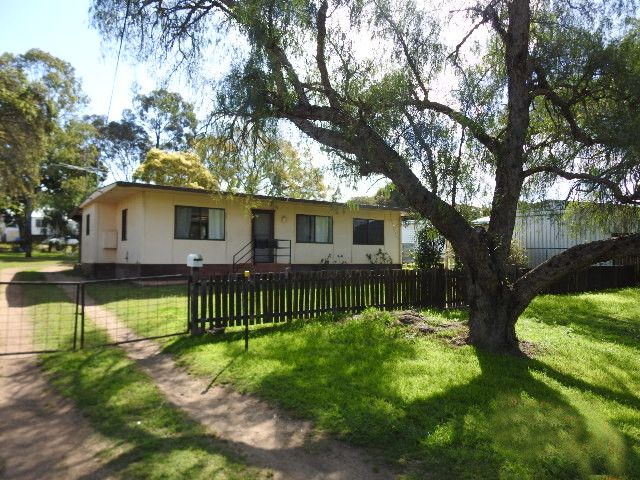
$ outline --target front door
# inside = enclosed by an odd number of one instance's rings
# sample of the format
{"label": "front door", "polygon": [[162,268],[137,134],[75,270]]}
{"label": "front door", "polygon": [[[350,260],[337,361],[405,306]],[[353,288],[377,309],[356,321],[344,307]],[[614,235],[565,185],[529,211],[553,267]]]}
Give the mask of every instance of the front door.
{"label": "front door", "polygon": [[274,212],[267,210],[252,210],[252,236],[254,243],[254,263],[272,263],[274,259]]}

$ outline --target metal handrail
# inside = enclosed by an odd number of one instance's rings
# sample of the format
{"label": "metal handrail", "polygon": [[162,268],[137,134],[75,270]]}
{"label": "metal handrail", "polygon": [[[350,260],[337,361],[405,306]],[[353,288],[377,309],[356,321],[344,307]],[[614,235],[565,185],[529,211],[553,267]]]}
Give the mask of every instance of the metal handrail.
{"label": "metal handrail", "polygon": [[[233,255],[233,260],[232,271],[235,273],[240,265],[249,265],[255,263],[255,254],[256,244],[255,240],[251,240]],[[272,245],[264,248],[270,248],[275,251],[272,255],[276,261],[280,258],[288,258],[288,263],[291,264],[291,249],[292,241],[289,239],[271,239]],[[286,250],[286,253],[279,253],[280,250]],[[281,242],[285,242],[286,246],[281,246]]]}
{"label": "metal handrail", "polygon": [[[233,272],[236,272],[238,264],[246,265],[252,263],[253,263],[254,250],[253,246],[254,242],[251,240],[242,247],[239,251],[234,254],[232,268]],[[245,258],[250,257],[247,259]]]}

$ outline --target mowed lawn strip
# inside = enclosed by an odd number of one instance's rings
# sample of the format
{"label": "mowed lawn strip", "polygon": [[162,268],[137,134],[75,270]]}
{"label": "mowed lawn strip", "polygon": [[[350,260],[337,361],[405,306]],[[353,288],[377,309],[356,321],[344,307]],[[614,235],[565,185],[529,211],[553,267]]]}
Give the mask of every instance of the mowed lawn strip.
{"label": "mowed lawn strip", "polygon": [[[67,349],[72,349],[74,344],[75,319],[75,304],[60,287],[53,285],[26,284],[28,285],[13,285],[6,287],[15,291],[22,306],[26,307],[25,317],[21,319],[19,329],[31,331],[33,351],[41,351]],[[45,280],[45,274],[35,271],[20,271],[15,276],[13,280],[39,282]],[[75,340],[79,343],[79,338]]]}
{"label": "mowed lawn strip", "polygon": [[187,328],[187,289],[186,282],[179,284],[170,285],[124,281],[86,284],[86,296],[114,313],[122,323],[142,337],[153,337],[186,332]]}
{"label": "mowed lawn strip", "polygon": [[[299,415],[314,420],[318,428],[367,447],[393,463],[403,466],[414,478],[523,479],[574,479],[602,475],[612,478],[640,479],[640,289],[628,289],[599,293],[540,297],[534,301],[517,326],[521,339],[533,342],[537,351],[534,359],[480,353],[470,346],[452,346],[446,339],[411,335],[405,329],[391,326],[390,314],[370,310],[356,319],[297,322],[252,331],[249,352],[245,354],[241,333],[171,340],[165,348],[193,373],[252,392]],[[436,321],[464,320],[464,312],[427,312]]]}
{"label": "mowed lawn strip", "polygon": [[34,249],[31,258],[25,258],[24,253],[16,252],[0,252],[0,270],[8,268],[20,267],[24,271],[41,269],[49,266],[62,264],[71,266],[78,261],[78,257],[77,253],[56,252],[42,252]]}
{"label": "mowed lawn strip", "polygon": [[[61,394],[73,400],[95,429],[113,443],[113,448],[103,452],[108,461],[103,471],[96,474],[123,478],[199,478],[242,479],[261,478],[268,474],[244,465],[228,444],[217,439],[197,423],[169,403],[148,376],[141,371],[119,348],[99,348],[73,352],[64,352],[41,355],[40,361],[52,384]],[[27,295],[29,302],[49,305],[50,311],[61,311],[68,302],[66,294],[57,286],[43,286]],[[31,307],[34,322],[40,322],[44,309]],[[32,280],[44,279],[44,274],[30,272],[21,276]]]}

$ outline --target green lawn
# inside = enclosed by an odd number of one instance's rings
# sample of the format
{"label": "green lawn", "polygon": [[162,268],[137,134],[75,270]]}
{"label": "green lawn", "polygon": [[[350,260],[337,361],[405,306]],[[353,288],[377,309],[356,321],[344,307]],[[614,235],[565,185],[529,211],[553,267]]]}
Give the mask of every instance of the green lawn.
{"label": "green lawn", "polygon": [[[25,316],[19,328],[31,331],[32,345],[24,345],[26,351],[31,350],[50,350],[69,349],[73,348],[73,337],[75,329],[75,303],[71,301],[65,292],[57,286],[51,285],[27,285],[15,286],[6,287],[20,291],[20,300],[23,306],[27,307]],[[18,281],[45,281],[44,273],[26,270],[17,273],[14,279]]]}
{"label": "green lawn", "polygon": [[24,253],[8,252],[0,252],[0,269],[20,267],[24,270],[36,270],[44,268],[48,266],[64,264],[70,266],[78,262],[78,253],[53,252],[51,253],[38,251],[34,249],[32,258],[25,258]]}
{"label": "green lawn", "polygon": [[120,320],[142,337],[150,337],[174,334],[187,331],[187,289],[186,284],[176,285],[163,285],[143,284],[132,282],[108,282],[110,283],[87,284],[86,289],[86,295],[116,314]]}
{"label": "green lawn", "polygon": [[[518,324],[519,337],[535,343],[538,352],[534,360],[481,353],[469,346],[452,346],[443,338],[409,337],[404,330],[388,327],[389,315],[371,310],[357,320],[298,322],[252,331],[249,354],[244,354],[241,333],[195,339],[187,337],[172,340],[165,348],[193,373],[255,393],[295,414],[315,420],[317,427],[370,449],[417,478],[556,479],[592,478],[640,478],[640,289],[627,289],[605,293],[539,297]],[[447,317],[465,315],[452,312]]]}

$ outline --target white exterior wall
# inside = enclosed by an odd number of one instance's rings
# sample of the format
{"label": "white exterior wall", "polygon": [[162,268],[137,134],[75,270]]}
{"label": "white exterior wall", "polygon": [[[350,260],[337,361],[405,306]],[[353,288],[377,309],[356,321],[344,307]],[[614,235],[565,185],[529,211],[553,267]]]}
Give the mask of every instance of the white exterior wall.
{"label": "white exterior wall", "polygon": [[[82,246],[81,251],[81,263],[112,263],[116,261],[117,239],[115,245],[112,238],[118,233],[116,227],[115,218],[115,205],[103,203],[94,203],[83,209],[83,217],[81,237]],[[89,235],[86,235],[86,223],[87,215],[90,215],[90,228]]]}
{"label": "white exterior wall", "polygon": [[[318,205],[277,200],[271,201],[240,197],[214,196],[188,192],[150,190],[133,191],[131,195],[114,203],[103,203],[99,197],[83,209],[83,218],[91,214],[91,235],[87,237],[83,228],[82,263],[157,264],[184,264],[188,253],[198,253],[203,254],[205,265],[232,264],[234,254],[251,240],[251,209],[274,210],[274,238],[291,240],[291,264],[319,264],[331,254],[333,263],[368,264],[367,254],[374,255],[380,249],[388,253],[395,265],[401,263],[401,212],[377,209],[352,210],[340,205]],[[225,209],[225,239],[221,241],[213,240],[187,240],[174,238],[175,206],[221,208]],[[296,243],[296,214],[333,216],[333,244]],[[353,218],[384,220],[384,245],[353,245]],[[127,241],[121,241],[121,211],[127,208]],[[105,248],[104,242],[100,243],[100,238],[115,235],[117,248]],[[279,263],[288,263],[288,258],[280,258]]]}

